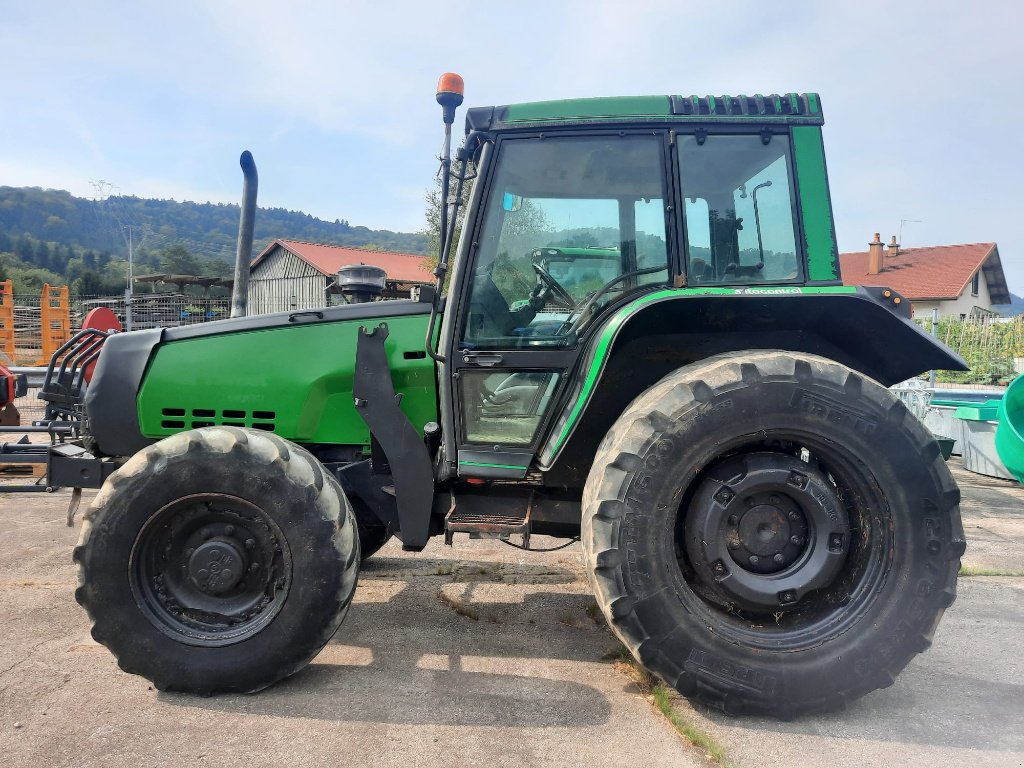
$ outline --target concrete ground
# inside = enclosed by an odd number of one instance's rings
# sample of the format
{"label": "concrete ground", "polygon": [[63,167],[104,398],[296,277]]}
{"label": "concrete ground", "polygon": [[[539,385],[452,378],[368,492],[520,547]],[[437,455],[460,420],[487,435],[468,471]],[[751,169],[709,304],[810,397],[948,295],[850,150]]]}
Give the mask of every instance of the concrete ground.
{"label": "concrete ground", "polygon": [[[318,765],[431,766],[707,766],[703,753],[679,736],[626,676],[600,657],[617,645],[604,626],[595,621],[578,545],[554,554],[525,553],[493,542],[459,540],[452,549],[435,540],[424,553],[408,556],[391,543],[365,565],[351,612],[335,639],[304,672],[258,695],[203,698],[154,692],[144,679],[121,673],[109,652],[89,639],[87,618],[72,598],[77,577],[69,555],[78,531],[64,526],[67,494],[0,495],[0,764],[7,766]],[[710,714],[679,699],[678,710],[722,745],[732,766],[939,765],[1024,766],[1024,578],[979,576],[961,579],[958,599],[941,624],[932,650],[913,661],[891,688],[872,693],[840,713],[787,723]],[[1024,570],[1024,490],[1017,484],[980,478],[955,468],[965,497],[962,508],[969,545],[964,565],[990,569]]]}

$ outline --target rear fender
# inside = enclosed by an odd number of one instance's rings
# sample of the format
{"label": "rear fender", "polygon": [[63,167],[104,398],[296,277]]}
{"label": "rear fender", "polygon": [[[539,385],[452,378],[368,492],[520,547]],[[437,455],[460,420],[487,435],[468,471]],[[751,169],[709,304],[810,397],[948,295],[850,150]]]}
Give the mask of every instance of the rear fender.
{"label": "rear fender", "polygon": [[834,360],[889,386],[931,369],[967,370],[965,361],[909,320],[909,302],[891,290],[836,286],[832,287],[719,288],[660,290],[623,305],[593,334],[547,440],[539,454],[539,467],[547,472],[547,483],[582,486],[598,443],[631,400],[673,370],[719,353],[751,349],[777,349],[810,353]]}

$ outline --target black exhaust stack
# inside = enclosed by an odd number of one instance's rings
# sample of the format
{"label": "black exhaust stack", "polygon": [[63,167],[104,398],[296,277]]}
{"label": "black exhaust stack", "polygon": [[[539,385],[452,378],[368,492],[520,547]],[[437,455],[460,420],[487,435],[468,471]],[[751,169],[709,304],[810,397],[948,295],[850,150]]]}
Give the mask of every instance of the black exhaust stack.
{"label": "black exhaust stack", "polygon": [[258,175],[252,154],[247,150],[241,154],[240,163],[244,178],[243,190],[232,295],[231,318],[246,316],[251,257],[253,244],[258,182]]}

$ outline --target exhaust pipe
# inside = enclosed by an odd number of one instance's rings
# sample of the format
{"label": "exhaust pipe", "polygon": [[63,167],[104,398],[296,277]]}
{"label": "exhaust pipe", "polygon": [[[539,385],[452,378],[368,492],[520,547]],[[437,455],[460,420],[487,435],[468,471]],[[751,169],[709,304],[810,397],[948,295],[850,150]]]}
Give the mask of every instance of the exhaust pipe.
{"label": "exhaust pipe", "polygon": [[252,154],[247,150],[241,154],[240,161],[244,179],[232,296],[231,318],[246,316],[251,256],[253,243],[258,183],[258,175]]}

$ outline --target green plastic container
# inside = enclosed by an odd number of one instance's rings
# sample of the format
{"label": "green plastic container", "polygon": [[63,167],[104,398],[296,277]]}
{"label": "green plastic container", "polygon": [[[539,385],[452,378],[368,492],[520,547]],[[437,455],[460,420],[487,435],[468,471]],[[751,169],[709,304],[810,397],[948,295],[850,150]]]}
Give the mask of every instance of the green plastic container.
{"label": "green plastic container", "polygon": [[1007,469],[1019,482],[1024,483],[1024,374],[1016,377],[1011,383],[999,404],[997,416],[998,420],[995,442],[998,455]]}
{"label": "green plastic container", "polygon": [[961,405],[955,409],[954,418],[973,421],[995,421],[998,417],[1000,401],[994,400],[990,400],[982,404]]}

